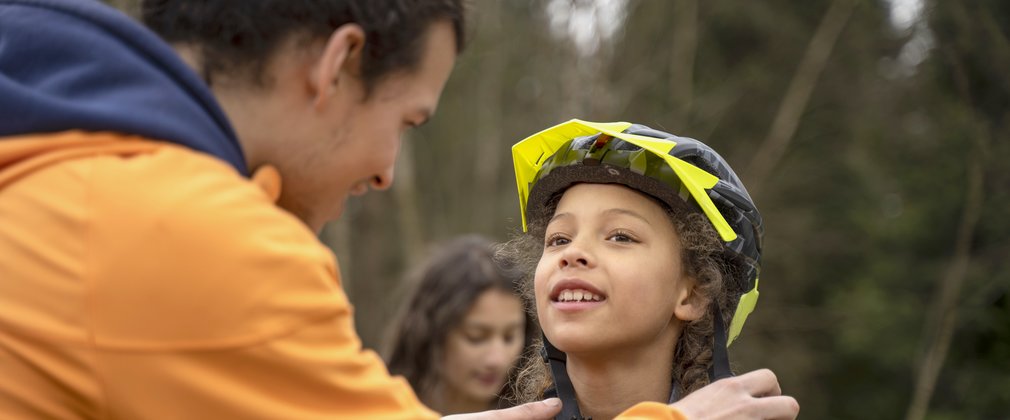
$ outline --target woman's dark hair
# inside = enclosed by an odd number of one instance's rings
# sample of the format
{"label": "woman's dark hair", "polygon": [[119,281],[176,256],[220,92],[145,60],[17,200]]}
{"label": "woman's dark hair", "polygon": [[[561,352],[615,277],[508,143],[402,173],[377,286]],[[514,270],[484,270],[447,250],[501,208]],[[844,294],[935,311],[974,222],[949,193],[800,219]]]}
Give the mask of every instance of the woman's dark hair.
{"label": "woman's dark hair", "polygon": [[[442,376],[441,365],[448,333],[459,326],[478,298],[486,291],[498,290],[517,295],[521,274],[511,260],[495,258],[492,241],[479,236],[469,235],[457,238],[443,246],[408,279],[410,290],[403,308],[388,333],[386,349],[386,360],[391,373],[404,376],[424,403],[431,406]],[[534,334],[538,334],[535,324],[527,314],[525,318],[524,353],[531,350],[530,341]],[[499,395],[499,406],[516,399],[510,395]],[[516,369],[511,369],[506,383],[511,383]],[[512,388],[508,387],[503,391],[510,392]]]}
{"label": "woman's dark hair", "polygon": [[[695,278],[697,292],[712,304],[719,303],[724,325],[729,325],[742,291],[733,285],[741,283],[731,279],[743,275],[721,241],[720,237],[704,214],[685,208],[672,209],[659,200],[644,194],[665,210],[681,241],[683,266],[686,274]],[[701,318],[685,323],[675,349],[671,377],[681,398],[709,383],[708,370],[711,365],[714,335],[713,310],[707,310]],[[536,321],[533,285],[535,271],[543,252],[547,218],[531,221],[527,233],[517,235],[498,249],[497,256],[514,260],[523,273],[522,288],[525,304]],[[542,399],[544,391],[553,385],[552,375],[540,355],[533,353],[523,359],[516,375],[512,393],[517,397],[516,404]],[[544,214],[553,215],[564,191],[552,195],[545,206],[547,210]],[[536,348],[542,346],[542,339],[538,335],[532,344]]]}
{"label": "woman's dark hair", "polygon": [[221,74],[245,76],[259,84],[263,84],[263,70],[278,47],[293,36],[308,40],[328,37],[336,28],[349,23],[360,24],[366,35],[362,65],[362,75],[367,93],[371,91],[381,78],[395,72],[414,70],[419,63],[428,30],[434,22],[449,21],[455,33],[457,52],[464,48],[465,14],[463,0],[142,0],[142,22],[170,43],[188,43],[198,46],[205,79]]}

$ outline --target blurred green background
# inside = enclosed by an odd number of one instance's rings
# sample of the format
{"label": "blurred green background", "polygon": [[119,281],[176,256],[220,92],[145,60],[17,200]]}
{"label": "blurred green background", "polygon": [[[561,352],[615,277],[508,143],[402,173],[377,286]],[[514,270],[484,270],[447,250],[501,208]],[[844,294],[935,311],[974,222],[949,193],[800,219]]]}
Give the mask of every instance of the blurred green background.
{"label": "blurred green background", "polygon": [[[356,306],[356,321],[365,346],[377,347],[403,295],[402,276],[436,243],[462,233],[482,233],[500,240],[519,229],[518,210],[509,147],[525,136],[570,118],[636,122],[707,142],[721,152],[742,177],[764,214],[766,236],[760,303],[731,353],[738,372],[769,366],[779,375],[784,391],[800,400],[803,418],[860,419],[1010,419],[1010,115],[1010,0],[818,0],[798,1],[490,0],[473,2],[471,40],[445,90],[437,118],[405,139],[393,190],[352,200],[343,219],[328,226],[322,237],[339,255],[345,288]],[[109,1],[134,12],[136,0]]]}

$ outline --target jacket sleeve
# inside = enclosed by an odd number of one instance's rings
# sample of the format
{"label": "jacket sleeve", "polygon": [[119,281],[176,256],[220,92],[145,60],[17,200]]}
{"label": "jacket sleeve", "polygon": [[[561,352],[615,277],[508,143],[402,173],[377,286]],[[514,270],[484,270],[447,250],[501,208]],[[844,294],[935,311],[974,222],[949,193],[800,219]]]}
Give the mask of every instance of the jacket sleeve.
{"label": "jacket sleeve", "polygon": [[104,403],[113,418],[251,418],[280,419],[351,418],[425,419],[438,417],[418,400],[404,379],[391,376],[376,353],[363,350],[353,322],[351,305],[342,289],[335,258],[300,221],[274,205],[271,198],[258,187],[212,159],[193,158],[190,152],[168,150],[146,157],[95,164],[91,195],[93,206],[89,230],[89,326],[94,348],[93,368],[102,383]]}
{"label": "jacket sleeve", "polygon": [[250,419],[323,419],[342,418],[427,419],[438,417],[418,401],[405,381],[389,376],[380,359],[373,352],[361,351],[347,316],[319,319],[285,334],[256,344],[204,351],[149,351],[107,352],[101,357],[107,390],[108,405],[115,418],[177,419],[181,418]]}

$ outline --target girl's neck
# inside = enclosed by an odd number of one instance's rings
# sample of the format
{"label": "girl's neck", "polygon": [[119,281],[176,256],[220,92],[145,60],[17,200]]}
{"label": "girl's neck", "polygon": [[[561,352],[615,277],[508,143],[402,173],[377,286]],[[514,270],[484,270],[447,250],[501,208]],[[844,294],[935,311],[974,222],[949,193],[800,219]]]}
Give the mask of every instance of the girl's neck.
{"label": "girl's neck", "polygon": [[591,354],[567,354],[567,370],[576,393],[582,416],[596,420],[610,419],[639,402],[648,401],[667,403],[671,392],[671,376],[677,335],[673,335],[673,340],[661,340],[649,346],[640,346]]}

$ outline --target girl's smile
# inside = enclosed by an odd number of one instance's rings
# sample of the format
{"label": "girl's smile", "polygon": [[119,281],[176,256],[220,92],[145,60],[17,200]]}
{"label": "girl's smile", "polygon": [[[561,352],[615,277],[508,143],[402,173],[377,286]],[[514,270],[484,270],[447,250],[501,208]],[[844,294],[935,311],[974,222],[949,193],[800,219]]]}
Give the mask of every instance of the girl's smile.
{"label": "girl's smile", "polygon": [[550,298],[552,306],[562,312],[576,312],[592,310],[604,304],[606,300],[606,294],[590,283],[577,278],[563,280],[555,284],[551,289]]}

